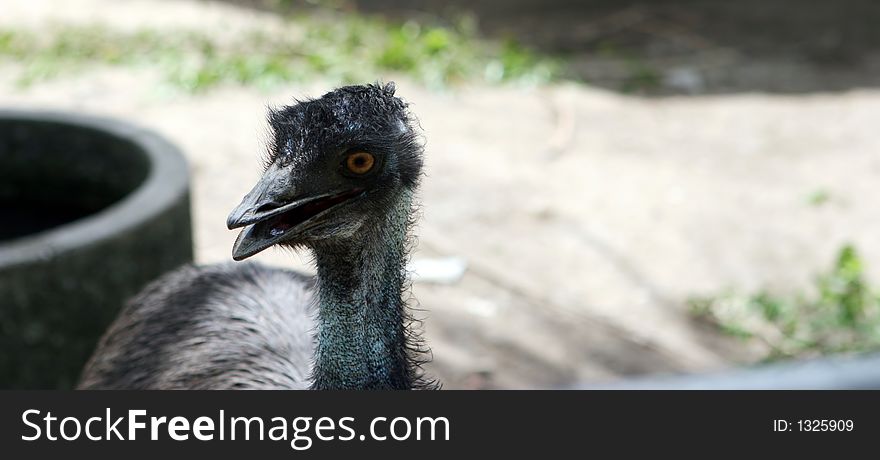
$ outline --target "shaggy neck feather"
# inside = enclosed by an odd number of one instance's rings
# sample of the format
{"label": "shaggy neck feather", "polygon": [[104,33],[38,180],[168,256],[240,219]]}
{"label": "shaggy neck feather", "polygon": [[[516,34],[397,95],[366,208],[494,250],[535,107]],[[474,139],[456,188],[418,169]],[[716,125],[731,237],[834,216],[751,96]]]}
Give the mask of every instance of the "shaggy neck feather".
{"label": "shaggy neck feather", "polygon": [[408,220],[411,206],[411,197],[407,194],[399,200],[395,210],[384,216],[380,222],[367,223],[353,240],[315,248],[318,273],[318,289],[319,299],[316,358],[312,385],[312,389],[404,389],[413,387],[413,367],[407,345],[407,313],[402,294],[406,281],[405,269]]}

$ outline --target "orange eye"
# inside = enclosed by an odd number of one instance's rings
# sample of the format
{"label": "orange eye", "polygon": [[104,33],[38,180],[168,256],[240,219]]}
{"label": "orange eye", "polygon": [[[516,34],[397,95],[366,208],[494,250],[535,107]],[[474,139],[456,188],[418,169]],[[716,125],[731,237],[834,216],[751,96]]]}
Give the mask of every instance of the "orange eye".
{"label": "orange eye", "polygon": [[359,151],[349,155],[346,160],[346,165],[348,170],[356,174],[364,174],[370,171],[374,165],[375,161],[374,156],[367,152]]}

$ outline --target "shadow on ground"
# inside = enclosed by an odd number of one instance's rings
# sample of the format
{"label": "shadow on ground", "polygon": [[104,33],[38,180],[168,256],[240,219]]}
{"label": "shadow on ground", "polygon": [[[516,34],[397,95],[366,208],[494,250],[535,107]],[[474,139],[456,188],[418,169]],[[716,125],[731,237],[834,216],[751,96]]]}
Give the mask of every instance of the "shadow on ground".
{"label": "shadow on ground", "polygon": [[296,11],[313,8],[325,8],[382,15],[396,19],[414,18],[431,21],[452,21],[466,14],[476,17],[482,34],[495,39],[512,39],[547,54],[565,59],[569,77],[612,90],[643,95],[710,94],[752,91],[778,93],[841,91],[880,85],[880,3],[869,0],[855,0],[842,2],[783,0],[771,2],[747,0],[741,2],[672,0],[642,1],[609,0],[426,0],[415,2],[403,0],[225,0],[233,3]]}

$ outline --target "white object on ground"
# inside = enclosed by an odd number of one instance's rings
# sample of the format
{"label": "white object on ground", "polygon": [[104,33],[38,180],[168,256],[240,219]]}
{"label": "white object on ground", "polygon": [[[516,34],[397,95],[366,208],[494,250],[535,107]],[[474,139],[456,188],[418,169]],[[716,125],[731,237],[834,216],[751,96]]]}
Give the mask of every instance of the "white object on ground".
{"label": "white object on ground", "polygon": [[413,281],[418,282],[445,284],[452,284],[460,280],[467,268],[467,263],[465,259],[460,257],[445,257],[441,258],[419,258],[411,261],[408,268],[411,273]]}

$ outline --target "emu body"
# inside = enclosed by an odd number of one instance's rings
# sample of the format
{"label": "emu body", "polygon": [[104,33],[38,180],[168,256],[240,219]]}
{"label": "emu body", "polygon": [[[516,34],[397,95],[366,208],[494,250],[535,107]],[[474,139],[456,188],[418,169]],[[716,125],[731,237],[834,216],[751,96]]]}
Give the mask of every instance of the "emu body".
{"label": "emu body", "polygon": [[263,177],[229,216],[228,228],[243,228],[233,249],[233,258],[239,261],[274,245],[311,250],[317,266],[317,277],[311,278],[295,272],[246,263],[184,268],[160,278],[131,300],[102,339],[83,373],[79,388],[152,389],[381,389],[434,388],[434,383],[424,378],[420,366],[424,352],[404,298],[408,286],[405,269],[414,196],[422,166],[422,150],[405,104],[394,96],[394,85],[343,87],[315,100],[306,101],[269,113],[274,136]]}

